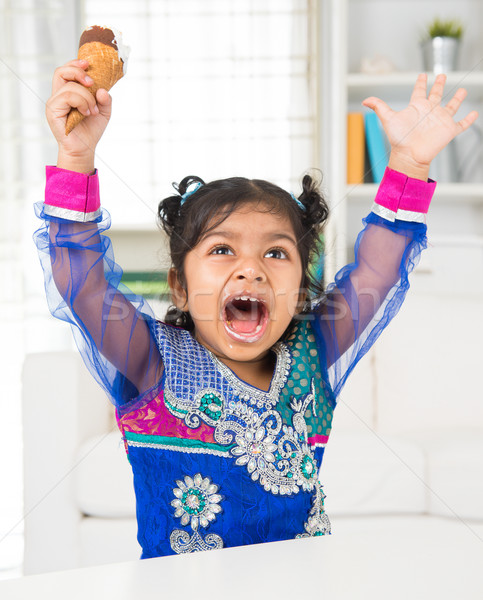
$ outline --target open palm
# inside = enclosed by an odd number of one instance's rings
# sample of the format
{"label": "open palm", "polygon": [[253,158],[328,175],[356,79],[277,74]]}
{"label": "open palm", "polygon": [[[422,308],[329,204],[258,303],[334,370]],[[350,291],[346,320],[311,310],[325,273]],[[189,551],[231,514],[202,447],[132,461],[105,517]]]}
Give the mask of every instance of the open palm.
{"label": "open palm", "polygon": [[452,98],[445,106],[441,105],[446,79],[446,75],[438,75],[428,96],[427,91],[427,78],[426,74],[420,74],[417,80],[412,93],[409,105],[404,109],[398,112],[391,109],[385,102],[378,98],[371,97],[364,100],[363,105],[373,109],[378,116],[391,145],[391,151],[406,160],[422,166],[429,165],[438,153],[453,139],[471,126],[478,116],[477,111],[471,111],[463,120],[455,121],[454,117],[466,96],[466,90],[462,88],[458,89]]}

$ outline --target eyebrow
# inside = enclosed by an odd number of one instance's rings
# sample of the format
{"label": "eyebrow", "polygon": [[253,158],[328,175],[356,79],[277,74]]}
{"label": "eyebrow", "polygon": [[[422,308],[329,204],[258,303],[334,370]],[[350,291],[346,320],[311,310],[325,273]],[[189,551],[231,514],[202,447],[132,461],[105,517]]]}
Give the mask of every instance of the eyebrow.
{"label": "eyebrow", "polygon": [[[204,241],[209,238],[215,236],[225,237],[230,238],[237,238],[241,236],[235,232],[220,230],[213,230],[203,235],[200,241]],[[290,241],[293,245],[297,245],[294,237],[288,234],[281,232],[277,232],[264,236],[267,241],[275,241],[279,239],[284,239]]]}

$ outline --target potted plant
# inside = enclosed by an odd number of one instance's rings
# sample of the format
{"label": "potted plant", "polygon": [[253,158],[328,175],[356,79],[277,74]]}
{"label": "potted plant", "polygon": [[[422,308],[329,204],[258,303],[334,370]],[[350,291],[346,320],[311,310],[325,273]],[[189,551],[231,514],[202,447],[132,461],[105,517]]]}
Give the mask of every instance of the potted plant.
{"label": "potted plant", "polygon": [[439,18],[435,18],[428,26],[422,40],[422,44],[424,69],[436,73],[442,73],[457,70],[457,64],[460,41],[463,34],[464,28],[461,22],[457,19],[453,19],[443,20]]}

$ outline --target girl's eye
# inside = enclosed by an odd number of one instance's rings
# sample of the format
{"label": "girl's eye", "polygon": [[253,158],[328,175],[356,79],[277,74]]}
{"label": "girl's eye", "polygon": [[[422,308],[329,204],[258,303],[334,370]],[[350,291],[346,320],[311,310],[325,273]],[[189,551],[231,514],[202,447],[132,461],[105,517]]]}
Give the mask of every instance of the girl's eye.
{"label": "girl's eye", "polygon": [[271,258],[282,259],[287,259],[288,257],[287,253],[284,250],[275,248],[268,251],[265,255],[265,257]]}
{"label": "girl's eye", "polygon": [[215,255],[224,255],[233,254],[233,252],[229,247],[225,246],[217,246],[210,251],[210,254]]}

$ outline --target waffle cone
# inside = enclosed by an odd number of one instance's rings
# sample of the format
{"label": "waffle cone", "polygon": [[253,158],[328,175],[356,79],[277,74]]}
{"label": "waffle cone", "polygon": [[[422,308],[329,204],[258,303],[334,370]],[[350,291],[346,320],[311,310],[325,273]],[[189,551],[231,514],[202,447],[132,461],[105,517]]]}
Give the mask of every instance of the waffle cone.
{"label": "waffle cone", "polygon": [[[89,65],[86,72],[95,82],[88,89],[91,94],[95,97],[98,89],[103,89],[110,90],[115,83],[123,77],[123,63],[118,54],[116,49],[101,42],[96,41],[83,44],[79,49],[78,54],[78,60],[83,59],[88,61]],[[65,132],[67,136],[86,116],[73,107],[67,116]]]}

